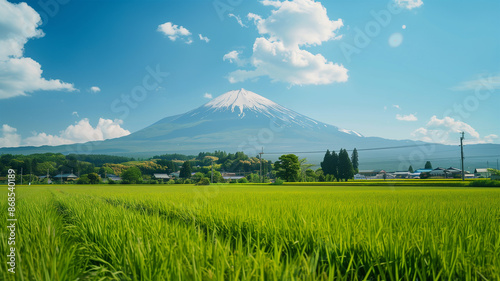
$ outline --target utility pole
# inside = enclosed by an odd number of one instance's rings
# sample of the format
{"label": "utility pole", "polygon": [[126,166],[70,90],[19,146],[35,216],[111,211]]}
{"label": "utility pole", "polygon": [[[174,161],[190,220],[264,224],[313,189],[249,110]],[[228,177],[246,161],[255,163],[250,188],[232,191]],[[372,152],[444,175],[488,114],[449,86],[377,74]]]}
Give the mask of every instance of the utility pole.
{"label": "utility pole", "polygon": [[460,139],[461,153],[461,169],[462,169],[461,173],[462,181],[466,180],[465,179],[464,166],[464,159],[463,144],[464,136],[464,132],[461,132],[462,135]]}
{"label": "utility pole", "polygon": [[23,168],[21,168],[21,184],[22,186],[23,178]]}
{"label": "utility pole", "polygon": [[213,183],[214,169],[213,163],[214,159],[212,157],[211,161],[212,159],[212,163],[211,167],[212,165],[211,170],[212,170],[211,175],[211,183]]}
{"label": "utility pole", "polygon": [[264,152],[263,153],[263,148],[262,146],[262,151],[259,153],[260,163],[259,179],[261,183],[263,182],[262,173],[262,155]]}

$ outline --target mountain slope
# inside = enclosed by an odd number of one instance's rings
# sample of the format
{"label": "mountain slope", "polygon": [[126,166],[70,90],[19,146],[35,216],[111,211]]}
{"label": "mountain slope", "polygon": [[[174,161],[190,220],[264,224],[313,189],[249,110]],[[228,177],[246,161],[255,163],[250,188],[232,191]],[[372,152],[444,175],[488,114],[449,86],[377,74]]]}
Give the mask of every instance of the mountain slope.
{"label": "mountain slope", "polygon": [[[143,129],[121,138],[79,144],[51,147],[47,146],[41,147],[1,148],[0,153],[20,153],[24,154],[46,152],[109,154],[146,157],[166,153],[175,153],[196,154],[202,151],[224,150],[230,152],[242,151],[254,157],[262,148],[267,153],[266,158],[275,159],[282,153],[296,153],[318,164],[321,160],[326,149],[359,148],[362,168],[380,168],[381,163],[385,169],[405,169],[412,163],[417,167],[427,160],[437,159],[435,164],[459,166],[459,151],[457,147],[404,140],[400,141],[373,137],[365,137],[354,131],[344,129],[312,119],[247,90],[241,89],[228,92],[189,112],[165,118]],[[489,155],[500,154],[500,145],[466,146],[474,155],[476,163],[480,163]],[[372,150],[374,148],[386,148],[396,147],[392,149]],[[320,151],[320,153],[298,153],[298,152]]]}

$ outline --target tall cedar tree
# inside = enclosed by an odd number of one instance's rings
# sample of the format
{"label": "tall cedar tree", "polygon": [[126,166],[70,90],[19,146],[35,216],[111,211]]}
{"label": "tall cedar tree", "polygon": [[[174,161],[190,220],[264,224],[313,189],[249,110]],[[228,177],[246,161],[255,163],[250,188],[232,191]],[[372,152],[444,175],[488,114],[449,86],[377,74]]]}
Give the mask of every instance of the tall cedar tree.
{"label": "tall cedar tree", "polygon": [[191,177],[191,175],[192,171],[191,166],[189,161],[185,161],[182,166],[180,171],[180,175],[178,175],[182,178],[187,178]]}
{"label": "tall cedar tree", "polygon": [[274,167],[276,171],[276,175],[280,178],[288,182],[297,182],[300,178],[300,166],[299,161],[297,156],[293,154],[289,154],[280,156],[279,160],[275,162]]}
{"label": "tall cedar tree", "polygon": [[321,161],[320,165],[322,169],[324,174],[331,174],[332,172],[331,173],[332,168],[331,163],[331,154],[329,150],[327,150],[327,151],[322,162]]}
{"label": "tall cedar tree", "polygon": [[425,169],[432,169],[432,165],[430,161],[427,161],[425,164]]}
{"label": "tall cedar tree", "polygon": [[356,174],[359,172],[358,166],[359,167],[358,153],[356,148],[354,148],[354,149],[351,156],[351,160],[355,175]]}
{"label": "tall cedar tree", "polygon": [[331,159],[331,163],[332,167],[331,169],[333,177],[338,181],[339,181],[339,166],[340,168],[339,159],[339,155],[336,154],[335,151],[332,151]]}
{"label": "tall cedar tree", "polygon": [[334,177],[338,182],[338,156],[335,152],[335,151],[330,152],[328,149],[324,157],[323,162],[321,162],[321,165],[324,175],[330,175]]}
{"label": "tall cedar tree", "polygon": [[408,169],[408,170],[410,173],[414,173],[414,170],[411,164]]}
{"label": "tall cedar tree", "polygon": [[354,170],[352,164],[352,163],[346,150],[345,149],[341,149],[339,153],[339,159],[338,164],[339,162],[338,173],[339,173],[338,178],[342,180],[348,181],[348,179],[352,179],[354,175]]}

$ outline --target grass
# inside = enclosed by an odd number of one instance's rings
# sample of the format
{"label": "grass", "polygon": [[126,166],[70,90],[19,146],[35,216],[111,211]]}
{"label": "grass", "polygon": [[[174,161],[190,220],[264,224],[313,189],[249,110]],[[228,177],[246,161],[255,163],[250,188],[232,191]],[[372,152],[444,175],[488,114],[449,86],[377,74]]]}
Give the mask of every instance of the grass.
{"label": "grass", "polygon": [[[18,192],[19,241],[20,261],[15,276],[7,273],[6,263],[1,263],[0,280],[401,280],[500,280],[500,190],[492,188],[471,188],[456,186],[431,186],[434,182],[430,181],[424,186],[373,186],[351,183],[335,186],[309,185],[220,185],[202,186],[184,185],[76,186],[72,185],[19,187]],[[1,229],[0,252],[6,252],[5,228]],[[6,220],[6,197],[1,194],[2,221]]]}

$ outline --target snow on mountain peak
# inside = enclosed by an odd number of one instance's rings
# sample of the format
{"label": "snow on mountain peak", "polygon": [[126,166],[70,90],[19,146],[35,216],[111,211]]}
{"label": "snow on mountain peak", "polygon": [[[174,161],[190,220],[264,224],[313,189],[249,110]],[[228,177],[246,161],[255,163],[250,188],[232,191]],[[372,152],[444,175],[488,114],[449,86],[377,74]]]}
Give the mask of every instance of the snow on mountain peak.
{"label": "snow on mountain peak", "polygon": [[234,112],[235,108],[239,109],[240,114],[244,115],[244,109],[248,109],[255,110],[260,112],[265,111],[269,111],[269,108],[277,108],[282,107],[268,99],[250,91],[243,89],[230,91],[212,100],[203,106],[210,108],[217,109],[229,109]]}

